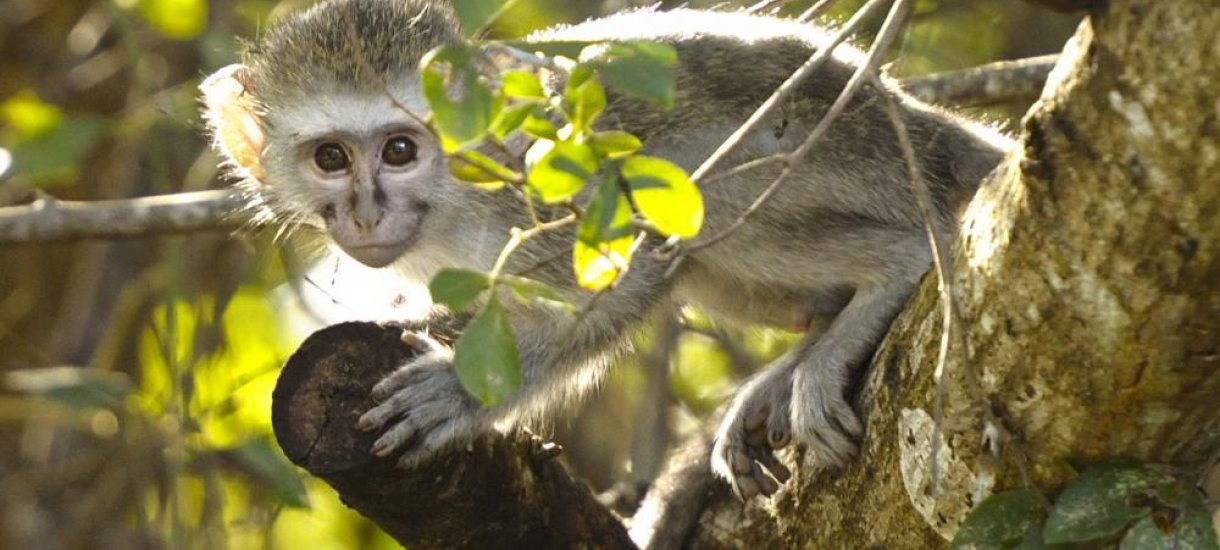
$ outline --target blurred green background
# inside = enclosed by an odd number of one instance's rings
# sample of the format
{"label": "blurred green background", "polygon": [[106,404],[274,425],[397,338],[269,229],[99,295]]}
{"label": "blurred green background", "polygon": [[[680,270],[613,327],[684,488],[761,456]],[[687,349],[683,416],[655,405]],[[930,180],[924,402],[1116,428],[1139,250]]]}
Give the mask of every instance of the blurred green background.
{"label": "blurred green background", "polygon": [[[333,491],[289,466],[270,437],[270,397],[278,369],[327,307],[353,317],[360,306],[341,292],[350,271],[326,264],[309,271],[319,246],[307,238],[278,243],[273,234],[214,232],[152,238],[0,246],[0,548],[394,548],[395,544],[339,502]],[[222,187],[215,154],[206,148],[195,89],[203,75],[237,60],[238,47],[279,15],[312,3],[304,0],[0,0],[0,206],[25,204],[45,194],[76,200],[116,199]],[[546,428],[567,448],[563,458],[597,491],[636,486],[653,477],[666,449],[731,394],[737,383],[785,348],[793,334],[717,326],[693,310],[660,319],[637,336],[637,349],[577,417]],[[1077,21],[1013,0],[922,0],[891,72],[912,75],[1058,51]],[[518,36],[533,29],[653,3],[649,0],[521,0],[496,23],[492,36]],[[980,109],[974,113],[1013,128],[1025,103]],[[751,2],[695,2],[660,1],[662,7],[748,6]],[[839,21],[862,0],[846,0],[825,21]],[[799,13],[813,2],[793,0],[780,7],[785,14]],[[312,293],[314,308],[302,307],[302,296]]]}

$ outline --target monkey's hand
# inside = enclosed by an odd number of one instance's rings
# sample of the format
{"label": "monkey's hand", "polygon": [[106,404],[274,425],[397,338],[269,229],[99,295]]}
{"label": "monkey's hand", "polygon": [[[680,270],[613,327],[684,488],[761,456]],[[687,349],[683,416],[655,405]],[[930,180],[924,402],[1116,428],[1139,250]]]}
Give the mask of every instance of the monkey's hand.
{"label": "monkey's hand", "polygon": [[785,447],[791,440],[789,415],[792,387],[792,373],[794,367],[786,357],[780,362],[747,382],[736,394],[715,436],[711,460],[713,471],[728,481],[736,495],[744,501],[760,494],[770,496],[791,477],[791,473],[775,456],[774,451]]}
{"label": "monkey's hand", "polygon": [[442,452],[465,442],[474,435],[479,424],[480,410],[477,401],[463,389],[453,369],[451,349],[423,333],[404,330],[402,340],[418,351],[416,358],[385,378],[372,389],[372,397],[380,403],[360,417],[357,428],[369,431],[386,428],[385,432],[373,445],[372,452],[380,457],[403,451],[397,463],[404,468],[413,468]]}

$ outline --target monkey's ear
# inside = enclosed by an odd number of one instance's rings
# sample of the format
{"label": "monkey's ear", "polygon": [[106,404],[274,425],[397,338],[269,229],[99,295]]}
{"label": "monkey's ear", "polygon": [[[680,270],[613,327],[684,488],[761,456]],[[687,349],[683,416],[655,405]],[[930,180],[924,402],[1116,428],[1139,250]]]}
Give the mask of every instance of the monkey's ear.
{"label": "monkey's ear", "polygon": [[203,81],[200,86],[204,107],[204,116],[213,137],[213,143],[228,160],[241,176],[261,181],[264,174],[260,160],[264,139],[262,121],[257,111],[257,102],[253,95],[252,80],[248,67],[238,64],[233,64],[220,69]]}

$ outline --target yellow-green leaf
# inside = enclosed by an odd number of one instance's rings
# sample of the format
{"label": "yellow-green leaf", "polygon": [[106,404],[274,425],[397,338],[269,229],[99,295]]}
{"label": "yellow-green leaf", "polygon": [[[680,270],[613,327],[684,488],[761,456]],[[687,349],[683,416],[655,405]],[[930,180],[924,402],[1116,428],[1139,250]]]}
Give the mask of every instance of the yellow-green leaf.
{"label": "yellow-green leaf", "polygon": [[460,22],[463,35],[467,37],[475,35],[493,21],[509,0],[452,0],[452,5]]}
{"label": "yellow-green leaf", "polygon": [[626,198],[613,180],[606,179],[598,187],[597,191],[587,204],[585,214],[577,231],[577,238],[573,248],[574,268],[579,286],[594,291],[599,291],[612,285],[629,266],[634,246],[633,229],[631,223],[631,210]]}
{"label": "yellow-green leaf", "polygon": [[504,311],[494,294],[482,312],[471,321],[455,344],[454,361],[455,370],[463,388],[487,407],[492,407],[503,402],[520,387],[522,378],[515,338]]}
{"label": "yellow-green leaf", "polygon": [[596,171],[598,167],[597,157],[588,146],[571,142],[539,140],[532,147],[526,158],[536,158],[531,167],[528,178],[528,185],[544,203],[557,203],[568,199],[575,195]]}
{"label": "yellow-green leaf", "polygon": [[577,85],[573,85],[574,79],[570,80],[564,94],[568,117],[576,132],[583,133],[591,130],[594,122],[604,109],[606,105],[606,97],[603,88],[598,80],[594,78],[587,78]]}
{"label": "yellow-green leaf", "polygon": [[634,156],[624,160],[619,171],[630,187],[634,201],[643,217],[655,226],[664,236],[675,235],[685,239],[695,236],[700,230],[704,215],[703,200],[700,192],[681,168],[663,159],[644,156]]}
{"label": "yellow-green leaf", "polygon": [[207,0],[142,0],[140,4],[141,13],[144,17],[157,32],[166,37],[177,40],[190,40],[201,34],[206,27],[208,20],[208,7]]}
{"label": "yellow-green leaf", "polygon": [[585,47],[580,56],[580,60],[597,71],[607,84],[626,94],[656,103],[670,108],[676,100],[676,87],[672,67],[677,63],[677,52],[672,46],[650,41],[629,41],[627,42],[601,43]]}
{"label": "yellow-green leaf", "polygon": [[506,71],[501,76],[503,93],[509,97],[529,99],[545,99],[545,95],[541,84],[537,76],[531,72],[520,70]]}
{"label": "yellow-green leaf", "polygon": [[593,134],[589,140],[590,146],[601,156],[608,159],[618,159],[632,154],[642,147],[641,141],[631,133],[620,131],[607,131]]}
{"label": "yellow-green leaf", "polygon": [[501,164],[494,159],[477,151],[465,150],[452,154],[449,159],[450,172],[459,180],[472,183],[501,185],[505,182],[519,179],[519,174]]}

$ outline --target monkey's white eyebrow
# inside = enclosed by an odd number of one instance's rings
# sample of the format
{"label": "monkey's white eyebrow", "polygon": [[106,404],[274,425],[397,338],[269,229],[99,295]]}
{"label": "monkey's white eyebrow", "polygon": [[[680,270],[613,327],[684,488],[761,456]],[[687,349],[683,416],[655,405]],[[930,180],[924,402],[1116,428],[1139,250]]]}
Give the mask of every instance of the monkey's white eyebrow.
{"label": "monkey's white eyebrow", "polygon": [[[273,125],[284,129],[289,134],[305,136],[319,136],[338,130],[353,134],[364,134],[386,128],[388,121],[399,121],[410,124],[417,120],[427,109],[417,86],[408,86],[402,89],[392,91],[397,104],[380,91],[369,91],[361,93],[342,93],[318,94],[310,99],[269,114]],[[398,103],[412,112],[404,113]]]}

